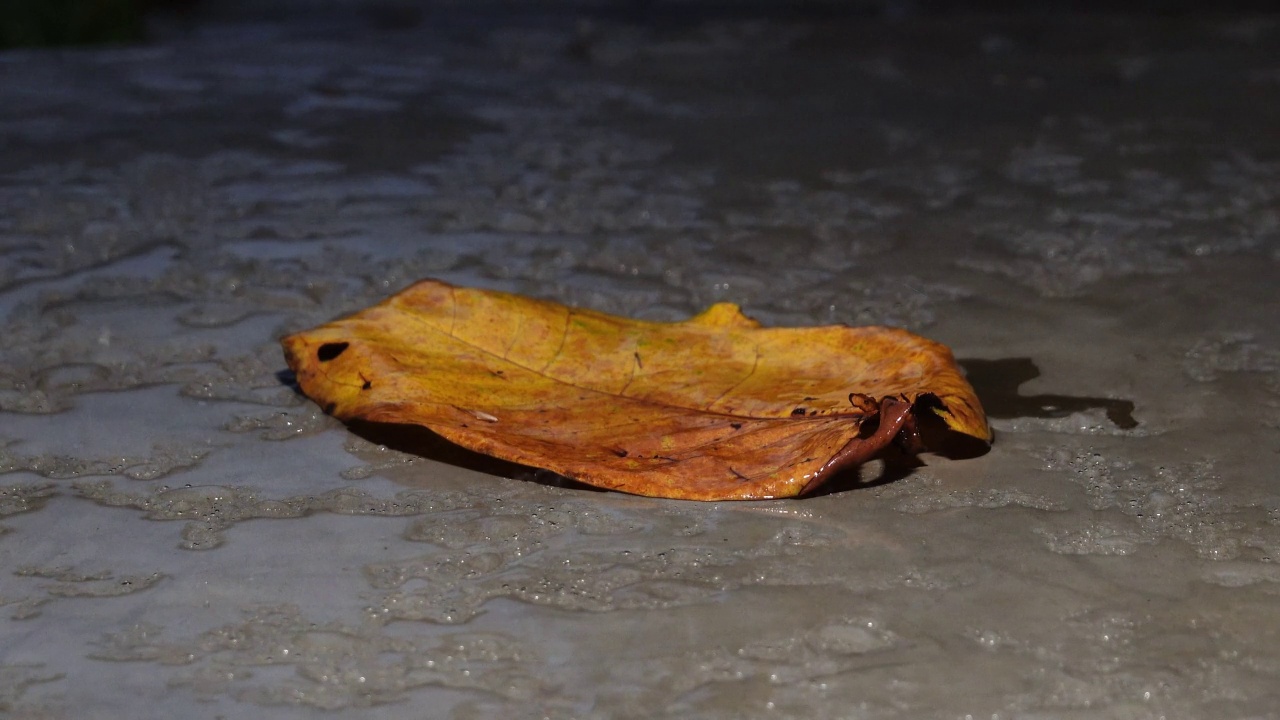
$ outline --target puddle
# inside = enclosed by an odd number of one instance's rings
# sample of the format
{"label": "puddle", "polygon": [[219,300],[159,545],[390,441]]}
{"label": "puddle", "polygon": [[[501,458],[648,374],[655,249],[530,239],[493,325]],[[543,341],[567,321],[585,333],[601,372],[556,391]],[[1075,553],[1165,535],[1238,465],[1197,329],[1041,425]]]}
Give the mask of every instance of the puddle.
{"label": "puddle", "polygon": [[1060,418],[1093,409],[1103,409],[1108,419],[1118,428],[1127,430],[1137,427],[1139,423],[1133,418],[1134,403],[1130,400],[1053,394],[1021,395],[1018,390],[1023,383],[1040,376],[1040,370],[1029,357],[990,359],[967,359],[959,360],[989,417],[1001,419],[1026,418]]}

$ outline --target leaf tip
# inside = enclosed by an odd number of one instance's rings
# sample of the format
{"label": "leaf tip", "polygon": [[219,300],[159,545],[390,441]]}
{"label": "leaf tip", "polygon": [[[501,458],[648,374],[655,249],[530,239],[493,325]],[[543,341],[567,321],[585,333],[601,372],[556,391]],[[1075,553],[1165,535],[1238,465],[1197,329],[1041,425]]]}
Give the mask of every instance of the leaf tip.
{"label": "leaf tip", "polygon": [[954,412],[946,405],[931,407],[932,412],[942,419],[950,430],[972,437],[989,445],[994,438],[984,412],[980,408],[975,412],[971,409],[967,412]]}

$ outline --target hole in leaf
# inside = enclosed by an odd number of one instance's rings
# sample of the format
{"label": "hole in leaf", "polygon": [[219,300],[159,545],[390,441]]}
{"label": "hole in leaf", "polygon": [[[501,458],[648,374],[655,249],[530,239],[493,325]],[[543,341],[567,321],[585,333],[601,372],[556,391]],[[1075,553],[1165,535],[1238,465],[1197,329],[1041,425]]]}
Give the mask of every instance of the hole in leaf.
{"label": "hole in leaf", "polygon": [[349,342],[339,342],[335,343],[326,343],[320,346],[317,351],[317,357],[320,362],[329,362],[341,355],[349,346]]}

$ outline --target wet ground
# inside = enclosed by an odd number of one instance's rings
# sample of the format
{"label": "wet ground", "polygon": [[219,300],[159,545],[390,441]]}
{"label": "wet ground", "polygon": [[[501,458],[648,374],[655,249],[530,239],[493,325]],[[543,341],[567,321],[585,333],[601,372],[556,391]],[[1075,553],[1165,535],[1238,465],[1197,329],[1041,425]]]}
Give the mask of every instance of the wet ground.
{"label": "wet ground", "polygon": [[[728,11],[639,18],[563,12],[495,18],[457,12],[319,22],[189,23],[140,48],[14,51],[0,58],[0,714],[24,718],[301,718],[334,708],[353,718],[1280,718],[1280,54],[1280,18],[1228,16],[756,16]],[[989,454],[960,461],[925,455],[925,465],[885,482],[878,464],[838,491],[803,500],[697,504],[597,492],[439,447],[419,453],[334,423],[289,386],[277,338],[365,306],[421,277],[512,290],[635,317],[676,320],[725,299],[768,324],[889,323],[951,344],[987,403],[998,438]]]}

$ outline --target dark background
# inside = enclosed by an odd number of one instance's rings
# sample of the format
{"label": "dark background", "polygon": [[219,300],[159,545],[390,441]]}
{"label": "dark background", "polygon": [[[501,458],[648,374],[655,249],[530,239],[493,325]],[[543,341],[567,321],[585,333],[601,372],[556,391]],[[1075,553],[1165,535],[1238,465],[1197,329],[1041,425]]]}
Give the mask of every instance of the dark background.
{"label": "dark background", "polygon": [[559,12],[658,24],[698,22],[713,17],[751,17],[820,19],[856,16],[893,20],[925,15],[1008,13],[1055,14],[1101,13],[1182,16],[1194,14],[1279,13],[1275,0],[1133,0],[1125,3],[1108,0],[1041,0],[1037,2],[1002,0],[563,0],[528,2],[505,0],[449,0],[434,2],[422,0],[0,0],[0,48],[144,43],[157,37],[159,29],[170,30],[205,21],[316,19],[356,18],[381,29],[411,28],[431,21],[433,14],[463,12],[499,20],[532,13],[543,16]]}

